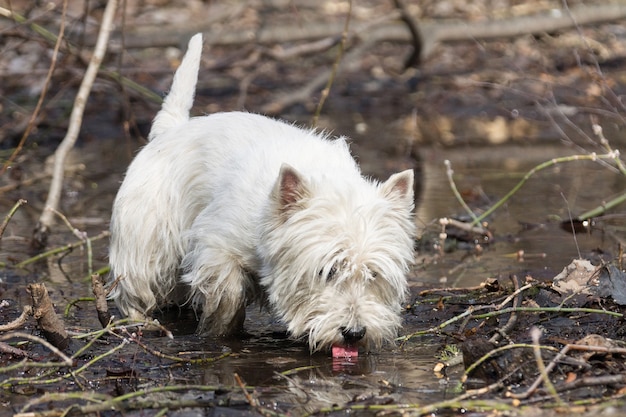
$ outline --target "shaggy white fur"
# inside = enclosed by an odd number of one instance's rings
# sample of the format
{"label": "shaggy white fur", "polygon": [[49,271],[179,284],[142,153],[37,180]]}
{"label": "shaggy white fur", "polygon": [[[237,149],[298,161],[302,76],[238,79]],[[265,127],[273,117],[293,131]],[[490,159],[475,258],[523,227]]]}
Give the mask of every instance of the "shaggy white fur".
{"label": "shaggy white fur", "polygon": [[338,346],[360,346],[370,350],[394,339],[401,324],[401,304],[407,292],[406,273],[414,258],[413,170],[392,175],[384,184],[363,178],[343,137],[332,139],[320,133],[255,114],[233,112],[190,118],[202,47],[201,35],[194,35],[170,91],[154,121],[148,143],[132,162],[114,203],[111,225],[110,265],[112,281],[117,280],[111,295],[123,313],[134,319],[145,319],[153,310],[169,303],[190,304],[200,313],[199,331],[219,335],[236,333],[242,329],[246,305],[255,300],[266,304],[284,322],[293,338],[306,337],[312,351]]}

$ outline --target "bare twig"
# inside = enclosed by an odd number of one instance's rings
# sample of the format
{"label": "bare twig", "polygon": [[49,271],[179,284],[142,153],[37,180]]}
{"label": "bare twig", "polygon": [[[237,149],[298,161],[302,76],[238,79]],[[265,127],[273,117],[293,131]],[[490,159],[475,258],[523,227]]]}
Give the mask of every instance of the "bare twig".
{"label": "bare twig", "polygon": [[[193,364],[203,364],[212,363],[230,356],[232,352],[225,352],[215,357],[194,359],[188,358],[182,358],[177,356],[169,355],[152,348],[143,342],[137,334],[127,332],[123,329],[127,334],[128,339],[139,346],[153,356],[177,362],[181,362]],[[156,326],[170,338],[173,338],[171,332],[161,325],[157,323],[150,322],[149,325]]]}
{"label": "bare twig", "polygon": [[446,175],[451,189],[457,200],[461,205],[469,216],[473,219],[472,225],[479,225],[480,223],[477,217],[473,211],[467,205],[461,196],[457,188],[453,178],[454,172],[451,166],[451,162],[445,159],[444,164],[446,168]]}
{"label": "bare twig", "polygon": [[342,35],[332,36],[314,41],[296,45],[291,45],[287,47],[279,45],[272,48],[269,48],[261,46],[260,49],[262,53],[276,60],[284,60],[313,54],[328,50],[338,44],[342,39]]}
{"label": "bare twig", "polygon": [[[10,9],[4,7],[0,7],[0,15],[11,19],[20,24],[28,24],[28,19]],[[55,35],[42,26],[34,23],[30,23],[31,29],[38,34],[49,41],[54,42],[56,41],[56,35]],[[44,13],[54,10],[56,7],[55,3],[49,2],[44,10]]]}
{"label": "bare twig", "polygon": [[620,319],[625,316],[621,313],[599,309],[580,307],[518,307],[514,308],[510,307],[505,309],[498,310],[482,314],[477,314],[473,316],[474,319],[487,318],[510,313],[512,312],[549,313],[592,313],[608,315]]}
{"label": "bare twig", "polygon": [[[49,178],[51,176],[50,172],[45,172],[37,173],[28,178],[24,179],[20,181],[15,181],[0,187],[0,195],[4,194],[10,191],[20,188],[25,188],[39,181]],[[65,172],[77,172],[81,171],[85,169],[85,164],[77,164],[66,167]]]}
{"label": "bare twig", "polygon": [[[70,118],[68,130],[65,137],[55,152],[53,176],[45,206],[57,209],[59,204],[64,176],[65,160],[67,155],[74,145],[78,136],[82,122],[83,112],[95,78],[105,53],[117,5],[117,0],[108,0],[103,17],[95,49],[76,97]],[[49,231],[54,219],[52,212],[44,209],[41,215],[33,236],[33,245],[42,248],[46,246]]]}
{"label": "bare twig", "polygon": [[240,377],[237,373],[234,373],[235,380],[241,389],[246,399],[250,406],[254,409],[261,415],[265,417],[275,417],[281,415],[263,406],[256,396],[254,391],[250,392],[250,391],[246,386],[244,381]]}
{"label": "bare twig", "polygon": [[[68,251],[81,246],[85,244],[85,241],[81,240],[76,242],[52,249],[27,259],[15,265],[15,268],[23,268],[31,264],[47,258],[54,255]],[[96,236],[88,239],[88,241],[92,242],[109,236],[110,232],[108,230],[102,232]]]}
{"label": "bare twig", "polygon": [[[515,308],[519,306],[521,301],[521,293],[524,291],[533,287],[532,283],[528,284],[521,288],[519,285],[519,280],[517,276],[513,275],[510,277],[515,287],[514,292],[503,301],[496,309],[501,309],[513,299],[512,307]],[[505,337],[514,326],[517,321],[517,313],[513,311],[505,325],[497,329],[495,334],[488,341],[495,344],[501,337]]]}
{"label": "bare twig", "polygon": [[31,305],[25,305],[23,308],[22,314],[14,320],[6,324],[0,325],[0,332],[11,331],[22,327],[33,313],[33,309]]}
{"label": "bare twig", "polygon": [[452,218],[442,218],[438,220],[442,226],[451,226],[467,232],[472,233],[479,235],[483,235],[490,239],[493,237],[491,233],[486,228],[481,225],[474,225],[470,223],[466,223]]}
{"label": "bare twig", "polygon": [[[208,385],[168,385],[136,390],[116,397],[105,394],[78,392],[47,393],[31,401],[21,409],[21,412],[13,415],[15,417],[62,417],[68,415],[71,410],[71,415],[90,415],[113,410],[121,411],[126,410],[140,410],[145,413],[147,409],[162,408],[206,407],[214,404],[214,400],[202,401],[196,399],[172,401],[167,399],[160,401],[152,399],[150,401],[144,400],[152,394],[167,392],[216,391],[225,387]],[[66,404],[69,400],[75,403],[80,399],[86,401],[90,404],[81,405],[77,404],[70,409],[51,409],[34,412],[28,411],[35,406],[44,403],[60,402]]]}
{"label": "bare twig", "polygon": [[592,128],[593,132],[600,141],[600,145],[604,148],[607,153],[614,155],[614,161],[617,167],[622,174],[622,175],[626,176],[626,167],[620,157],[620,152],[617,150],[613,150],[610,145],[608,140],[603,133],[603,129],[601,125],[597,123],[596,117],[592,117]]}
{"label": "bare twig", "polygon": [[64,223],[73,234],[84,243],[87,249],[87,272],[90,276],[93,272],[93,254],[92,250],[91,241],[88,237],[87,233],[78,229],[74,227],[64,214],[55,209],[51,207],[47,208],[60,218],[61,218]]}
{"label": "bare twig", "polygon": [[[610,353],[623,355],[626,354],[626,350],[625,348],[588,345],[568,344],[563,347],[560,351],[545,368],[545,371],[548,375],[556,366],[569,352],[575,350],[602,353]],[[517,393],[507,393],[508,397],[516,399],[525,399],[534,394],[543,381],[543,376],[540,374],[531,386],[523,392]],[[566,389],[567,384],[564,384],[557,390],[562,391]]]}
{"label": "bare twig", "polygon": [[27,203],[28,202],[24,199],[19,199],[12,208],[5,218],[0,226],[0,239],[1,239],[10,220],[16,212],[22,205]]}
{"label": "bare twig", "polygon": [[550,394],[555,400],[557,404],[563,406],[564,404],[562,400],[559,396],[554,386],[550,380],[545,364],[541,355],[540,347],[540,343],[541,331],[538,327],[534,326],[530,329],[530,333],[533,344],[533,350],[537,366],[541,377],[546,388]]}

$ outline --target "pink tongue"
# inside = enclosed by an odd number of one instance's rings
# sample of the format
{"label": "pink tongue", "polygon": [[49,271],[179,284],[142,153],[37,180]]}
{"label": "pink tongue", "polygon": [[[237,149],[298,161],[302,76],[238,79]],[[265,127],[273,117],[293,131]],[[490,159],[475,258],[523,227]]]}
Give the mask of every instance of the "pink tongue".
{"label": "pink tongue", "polygon": [[332,358],[354,358],[358,357],[358,347],[354,345],[332,345]]}

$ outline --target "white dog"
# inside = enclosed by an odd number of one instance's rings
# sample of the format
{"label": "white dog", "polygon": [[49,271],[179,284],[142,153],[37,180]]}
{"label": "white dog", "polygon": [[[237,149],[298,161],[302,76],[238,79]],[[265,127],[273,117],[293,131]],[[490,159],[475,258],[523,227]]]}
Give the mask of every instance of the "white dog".
{"label": "white dog", "polygon": [[369,350],[394,339],[401,323],[401,303],[407,292],[406,272],[414,259],[413,170],[397,173],[382,184],[362,177],[343,137],[332,140],[325,135],[255,114],[233,112],[190,118],[202,49],[202,38],[199,34],[190,39],[188,51],[174,77],[172,88],[154,121],[148,143],[132,162],[114,203],[111,224],[110,266],[112,279],[116,281],[111,296],[121,311],[132,319],[143,320],[157,308],[172,303],[189,304],[201,313],[198,331],[219,335],[234,334],[242,329],[246,306],[255,300],[267,305],[286,325],[293,338],[307,338],[311,351],[333,349],[333,354],[355,356],[359,346]]}

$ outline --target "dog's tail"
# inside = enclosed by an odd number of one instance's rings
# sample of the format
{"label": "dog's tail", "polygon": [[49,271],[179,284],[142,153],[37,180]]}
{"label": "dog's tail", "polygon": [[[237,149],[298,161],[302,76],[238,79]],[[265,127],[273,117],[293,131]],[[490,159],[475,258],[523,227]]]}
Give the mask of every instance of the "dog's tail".
{"label": "dog's tail", "polygon": [[164,100],[161,109],[157,114],[153,122],[151,130],[148,136],[148,140],[152,140],[165,132],[172,127],[181,123],[186,122],[189,118],[189,113],[193,104],[199,69],[201,59],[202,45],[202,34],[198,33],[190,39],[187,50],[179,67],[175,73],[170,91]]}

